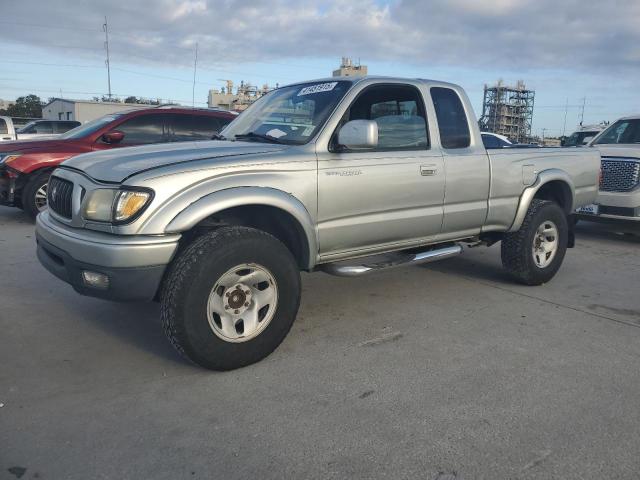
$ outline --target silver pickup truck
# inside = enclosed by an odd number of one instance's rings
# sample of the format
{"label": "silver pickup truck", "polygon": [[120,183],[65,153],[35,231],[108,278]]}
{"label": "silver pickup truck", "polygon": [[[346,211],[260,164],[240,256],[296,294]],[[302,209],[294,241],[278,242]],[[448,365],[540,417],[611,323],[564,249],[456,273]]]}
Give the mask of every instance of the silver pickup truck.
{"label": "silver pickup truck", "polygon": [[391,267],[428,262],[457,255],[465,246],[489,245],[501,241],[502,263],[517,281],[530,285],[544,284],[556,274],[574,237],[567,217],[577,208],[595,202],[601,158],[595,149],[485,149],[470,102],[460,86],[431,80],[364,77],[325,79],[282,87],[261,98],[210,142],[157,145],[111,150],[74,157],[52,173],[48,193],[49,209],[37,217],[38,256],[44,267],[83,294],[115,300],[159,300],[165,333],[176,348],[195,363],[214,370],[232,369],[256,362],[271,353],[286,336],[296,316],[300,299],[300,271],[324,271],[335,275],[356,276]]}

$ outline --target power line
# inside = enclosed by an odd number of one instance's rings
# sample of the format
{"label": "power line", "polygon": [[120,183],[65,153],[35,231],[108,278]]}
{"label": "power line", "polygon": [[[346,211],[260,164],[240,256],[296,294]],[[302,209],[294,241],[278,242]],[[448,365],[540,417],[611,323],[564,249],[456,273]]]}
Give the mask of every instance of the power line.
{"label": "power line", "polygon": [[0,63],[18,64],[29,65],[47,66],[60,67],[86,68],[103,68],[103,66],[93,65],[71,64],[43,63],[45,62],[32,62],[20,61],[4,60],[0,59]]}
{"label": "power line", "polygon": [[[19,86],[21,87],[1,86],[0,90],[9,90],[36,93],[60,93],[62,89],[47,89]],[[105,92],[96,92],[78,91],[64,90],[65,94],[89,95],[100,96],[106,96]],[[137,95],[129,93],[112,93],[112,96],[119,98],[124,98],[132,96],[138,97]],[[167,99],[171,102],[178,102],[186,104],[190,102],[189,100],[173,99]],[[207,105],[207,102],[202,102],[196,101],[195,104]],[[141,96],[138,98],[153,98],[149,97]]]}
{"label": "power line", "polygon": [[23,26],[43,28],[57,29],[72,30],[81,30],[86,31],[97,32],[97,30],[89,28],[83,27],[79,27],[76,25],[63,26],[61,25],[50,25],[38,24],[19,22],[14,22],[0,21],[0,25],[8,25],[15,26],[13,25]]}

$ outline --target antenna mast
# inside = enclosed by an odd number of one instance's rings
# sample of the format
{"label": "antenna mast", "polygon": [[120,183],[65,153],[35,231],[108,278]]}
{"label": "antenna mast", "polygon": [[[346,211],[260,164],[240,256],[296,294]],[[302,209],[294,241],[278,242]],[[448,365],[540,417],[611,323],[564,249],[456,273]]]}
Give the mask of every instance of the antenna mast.
{"label": "antenna mast", "polygon": [[105,15],[105,22],[103,25],[103,29],[105,33],[105,39],[106,59],[105,63],[107,68],[108,84],[108,97],[110,101],[112,98],[110,78],[110,65],[109,48],[108,25],[107,18]]}
{"label": "antenna mast", "polygon": [[192,107],[195,107],[195,91],[196,77],[197,67],[198,47],[198,43],[196,42],[195,52],[194,67],[193,83],[192,90]]}

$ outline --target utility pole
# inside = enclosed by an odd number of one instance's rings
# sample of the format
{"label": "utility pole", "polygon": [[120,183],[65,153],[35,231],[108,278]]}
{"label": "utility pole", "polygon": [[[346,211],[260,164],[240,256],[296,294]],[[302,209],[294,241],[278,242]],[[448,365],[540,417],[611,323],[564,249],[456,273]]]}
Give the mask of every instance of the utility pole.
{"label": "utility pole", "polygon": [[584,116],[585,107],[586,103],[586,96],[582,98],[583,102],[581,110],[581,117],[580,126],[583,126]]}
{"label": "utility pole", "polygon": [[107,21],[107,17],[105,15],[105,22],[103,25],[103,29],[105,33],[105,39],[106,59],[105,63],[107,68],[108,84],[108,97],[110,101],[112,97],[110,78],[110,65],[109,48],[108,25]]}
{"label": "utility pole", "polygon": [[566,130],[566,125],[568,109],[568,98],[567,96],[565,106],[564,121],[562,135],[564,138]]}
{"label": "utility pole", "polygon": [[542,146],[545,146],[545,133],[547,130],[547,128],[543,128],[541,129],[542,131]]}
{"label": "utility pole", "polygon": [[196,77],[197,67],[198,47],[198,43],[196,42],[195,52],[194,67],[193,83],[192,90],[192,107],[196,106],[195,105],[195,91]]}

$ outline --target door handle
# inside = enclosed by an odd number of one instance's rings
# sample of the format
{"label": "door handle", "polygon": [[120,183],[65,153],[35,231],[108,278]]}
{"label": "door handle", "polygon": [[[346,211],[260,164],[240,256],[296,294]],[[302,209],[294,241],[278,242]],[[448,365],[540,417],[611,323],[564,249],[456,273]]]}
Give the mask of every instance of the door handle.
{"label": "door handle", "polygon": [[422,176],[433,176],[437,174],[437,170],[436,165],[421,165],[420,168],[420,172]]}

